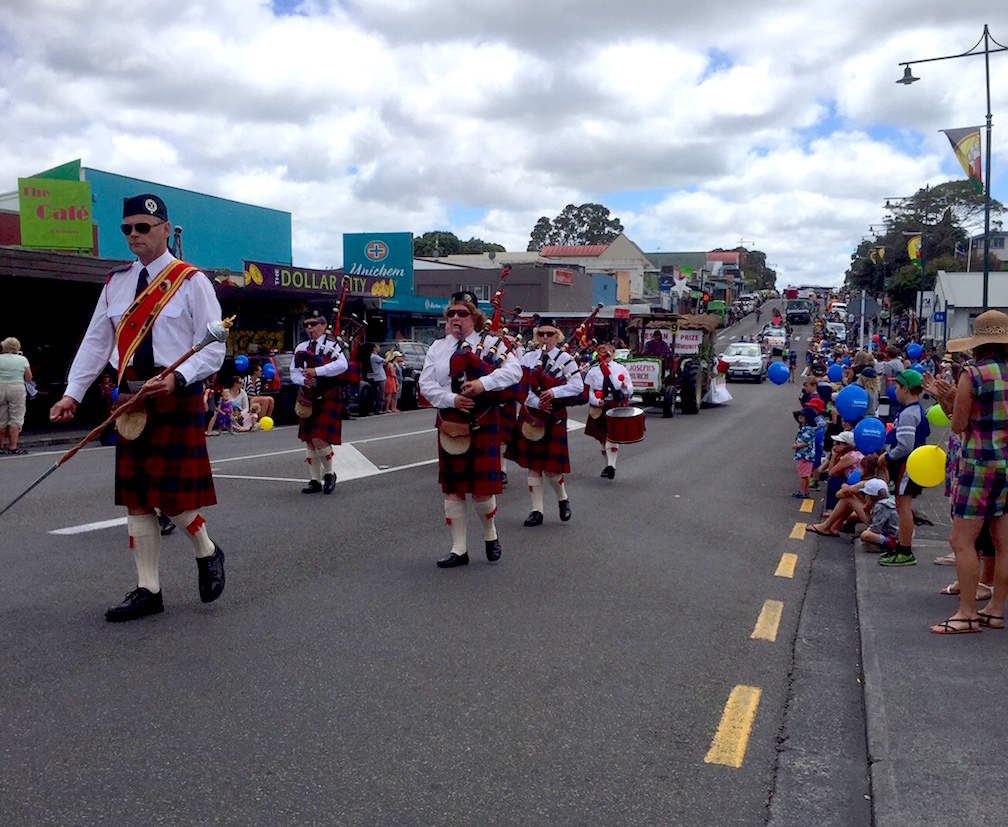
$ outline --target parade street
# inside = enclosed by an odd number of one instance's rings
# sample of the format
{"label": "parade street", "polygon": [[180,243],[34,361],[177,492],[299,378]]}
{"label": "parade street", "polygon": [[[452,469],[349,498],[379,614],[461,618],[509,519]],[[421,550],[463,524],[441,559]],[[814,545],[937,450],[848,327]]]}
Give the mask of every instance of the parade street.
{"label": "parade street", "polygon": [[[789,814],[798,801],[821,795],[818,824],[870,822],[850,548],[838,549],[821,576],[834,579],[806,606],[806,592],[815,585],[813,546],[794,537],[793,410],[800,385],[731,384],[732,404],[670,419],[649,410],[645,441],[623,447],[615,480],[602,479],[598,443],[583,435],[584,409],[572,409],[570,496],[574,519],[562,524],[548,491],[543,526],[522,527],[530,508],[524,471],[511,464],[497,520],[504,555],[497,565],[485,562],[478,526],[469,523],[470,566],[447,570],[434,567],[449,545],[437,475],[433,411],[350,420],[337,453],[335,494],[305,496],[303,451],[292,427],[208,440],[219,504],[206,512],[211,534],[227,555],[227,589],[217,603],[200,604],[191,544],[176,530],[160,552],[165,613],[129,623],[107,624],[102,613],[136,584],[122,510],[112,505],[113,448],[86,448],[4,515],[0,623],[4,656],[0,822],[6,825],[165,824],[500,825],[801,824]],[[2,462],[0,502],[7,503],[55,462],[61,451],[35,452]],[[817,616],[816,662],[804,677],[794,674],[795,639],[803,613]],[[802,689],[815,692],[815,711],[791,702]],[[788,762],[787,749],[802,749],[801,765]]]}

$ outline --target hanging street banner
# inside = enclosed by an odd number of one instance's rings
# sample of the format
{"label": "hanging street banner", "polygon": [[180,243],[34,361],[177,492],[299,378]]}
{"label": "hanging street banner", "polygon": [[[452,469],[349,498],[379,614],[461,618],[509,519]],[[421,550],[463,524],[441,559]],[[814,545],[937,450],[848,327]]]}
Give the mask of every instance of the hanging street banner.
{"label": "hanging street banner", "polygon": [[921,260],[922,234],[914,234],[907,240],[907,248],[908,256],[912,263],[919,268],[921,267]]}
{"label": "hanging street banner", "polygon": [[393,279],[370,276],[352,276],[340,270],[322,270],[294,267],[290,265],[244,261],[245,288],[250,289],[277,289],[287,291],[307,291],[338,296],[342,294],[344,283],[347,287],[347,295],[357,297],[374,297],[388,300],[397,294],[397,285]]}
{"label": "hanging street banner", "polygon": [[343,235],[343,270],[348,276],[379,279],[393,282],[393,291],[387,298],[397,295],[413,295],[413,233],[395,233],[359,233]]}
{"label": "hanging street banner", "polygon": [[40,178],[18,178],[21,246],[37,249],[93,251],[94,241],[90,183],[80,181]]}
{"label": "hanging street banner", "polygon": [[984,191],[981,160],[981,132],[980,127],[970,127],[957,129],[941,130],[949,139],[956,156],[975,190],[979,195]]}

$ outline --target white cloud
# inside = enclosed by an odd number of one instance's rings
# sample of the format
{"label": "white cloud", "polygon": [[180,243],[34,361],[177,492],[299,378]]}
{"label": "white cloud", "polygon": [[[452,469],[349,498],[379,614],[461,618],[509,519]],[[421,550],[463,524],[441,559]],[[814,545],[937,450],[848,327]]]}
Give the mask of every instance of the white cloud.
{"label": "white cloud", "polygon": [[[703,249],[751,242],[793,279],[838,283],[862,234],[882,218],[884,198],[959,175],[940,128],[983,123],[983,60],[971,58],[915,66],[920,84],[898,86],[899,61],[953,54],[973,46],[988,19],[1003,42],[1001,2],[978,0],[966,11],[936,0],[849,3],[721,0],[698,4],[595,0],[434,0],[302,3],[295,14],[273,15],[270,3],[240,0],[148,6],[133,3],[38,0],[0,11],[0,189],[12,189],[17,177],[80,156],[86,165],[292,212],[295,262],[321,266],[339,263],[343,231],[447,229],[523,251],[536,218],[556,215],[566,204],[611,199],[630,236],[645,249]],[[991,56],[992,104],[998,124],[1008,115],[1008,54]],[[994,194],[1004,197],[1008,143],[995,129]],[[451,226],[452,214],[467,215],[462,226]]]}

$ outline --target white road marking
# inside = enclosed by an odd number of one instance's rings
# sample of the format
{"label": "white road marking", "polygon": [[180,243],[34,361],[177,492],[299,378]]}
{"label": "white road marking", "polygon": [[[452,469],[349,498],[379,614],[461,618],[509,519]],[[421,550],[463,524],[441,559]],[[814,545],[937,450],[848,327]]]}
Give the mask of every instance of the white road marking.
{"label": "white road marking", "polygon": [[49,533],[55,535],[72,535],[126,525],[127,521],[126,517],[125,517],[89,523],[50,531]]}

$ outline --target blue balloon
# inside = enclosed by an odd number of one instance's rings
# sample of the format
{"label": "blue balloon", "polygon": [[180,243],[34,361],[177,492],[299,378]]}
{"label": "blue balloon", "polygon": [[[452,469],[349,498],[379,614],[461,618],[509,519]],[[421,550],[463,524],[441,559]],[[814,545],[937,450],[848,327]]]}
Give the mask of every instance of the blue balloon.
{"label": "blue balloon", "polygon": [[874,342],[872,342],[870,346],[871,351],[877,351],[878,349],[878,343]]}
{"label": "blue balloon", "polygon": [[915,363],[910,366],[909,370],[913,370],[923,375],[925,371],[924,367],[919,363]]}
{"label": "blue balloon", "polygon": [[841,362],[842,366],[847,367],[851,365],[851,359],[848,357],[843,357],[842,361]]}
{"label": "blue balloon", "polygon": [[912,343],[907,346],[906,352],[907,356],[910,360],[915,362],[921,359],[923,353],[923,349],[921,345],[917,343]]}
{"label": "blue balloon", "polygon": [[849,385],[841,390],[836,396],[835,405],[837,412],[843,420],[850,422],[856,422],[864,416],[869,404],[869,398],[865,389],[858,385]]}
{"label": "blue balloon", "polygon": [[112,402],[117,401],[119,394],[119,388],[117,387],[112,389],[111,394],[110,394]]}
{"label": "blue balloon", "polygon": [[268,362],[263,367],[263,378],[270,382],[275,376],[276,370],[273,364]]}
{"label": "blue balloon", "polygon": [[860,470],[855,469],[848,476],[846,480],[846,484],[852,486],[861,481],[862,477],[862,474]]}
{"label": "blue balloon", "polygon": [[782,362],[774,362],[769,367],[767,371],[767,376],[774,384],[779,385],[786,383],[790,377],[790,369]]}
{"label": "blue balloon", "polygon": [[885,445],[886,435],[885,425],[878,419],[874,417],[868,417],[861,420],[854,429],[855,446],[865,455],[877,452]]}
{"label": "blue balloon", "polygon": [[249,361],[247,356],[243,355],[236,356],[234,361],[236,370],[241,373],[245,373],[249,367]]}
{"label": "blue balloon", "polygon": [[834,359],[828,357],[827,362],[827,366],[831,366],[835,364],[835,363]]}
{"label": "blue balloon", "polygon": [[891,402],[897,402],[896,386],[892,385],[886,390],[885,394]]}
{"label": "blue balloon", "polygon": [[836,383],[840,382],[843,378],[843,367],[835,363],[830,365],[827,371],[827,376],[830,381]]}

